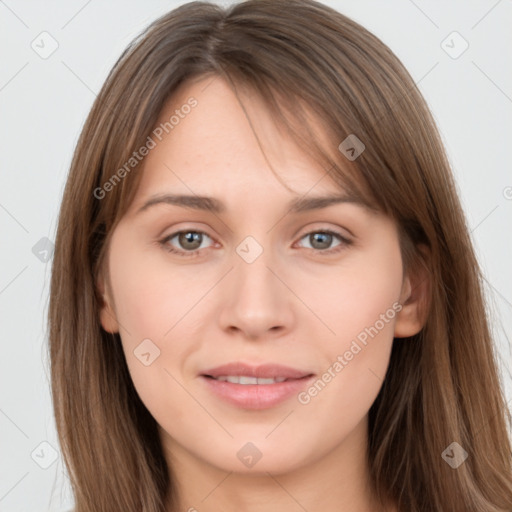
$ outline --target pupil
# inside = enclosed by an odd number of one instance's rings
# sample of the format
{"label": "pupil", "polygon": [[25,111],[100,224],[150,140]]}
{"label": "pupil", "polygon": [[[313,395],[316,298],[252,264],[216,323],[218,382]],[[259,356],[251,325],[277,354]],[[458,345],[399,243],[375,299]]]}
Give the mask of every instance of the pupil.
{"label": "pupil", "polygon": [[[328,248],[331,242],[332,236],[333,235],[326,233],[315,233],[311,235],[312,239],[310,239],[311,245],[315,248],[324,248]],[[318,245],[314,245],[318,243],[319,243],[320,247]]]}
{"label": "pupil", "polygon": [[[185,248],[192,249],[198,248],[201,244],[201,234],[193,232],[187,232],[185,233],[181,233],[179,239],[180,244]],[[187,244],[192,244],[192,248],[190,245]]]}

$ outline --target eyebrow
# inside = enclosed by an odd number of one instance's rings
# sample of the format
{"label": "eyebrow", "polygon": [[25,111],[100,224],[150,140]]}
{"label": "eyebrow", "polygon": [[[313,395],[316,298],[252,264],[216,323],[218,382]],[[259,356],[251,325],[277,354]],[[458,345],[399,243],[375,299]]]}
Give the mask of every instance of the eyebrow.
{"label": "eyebrow", "polygon": [[[147,210],[155,205],[166,204],[178,206],[191,209],[208,211],[219,214],[225,213],[227,209],[225,204],[217,198],[205,196],[188,195],[161,194],[152,197],[143,204],[137,212],[137,214]],[[358,197],[342,194],[344,195],[335,195],[304,197],[295,198],[288,203],[289,211],[295,213],[299,213],[307,211],[322,209],[335,204],[350,203],[369,209],[373,209],[367,202]]]}

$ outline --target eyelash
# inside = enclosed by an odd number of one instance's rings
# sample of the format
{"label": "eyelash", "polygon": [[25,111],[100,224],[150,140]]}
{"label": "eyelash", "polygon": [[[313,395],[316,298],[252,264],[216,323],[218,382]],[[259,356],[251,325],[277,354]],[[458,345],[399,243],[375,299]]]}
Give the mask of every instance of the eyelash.
{"label": "eyelash", "polygon": [[[181,233],[196,233],[204,235],[213,240],[208,234],[203,231],[197,230],[187,229],[185,230],[178,231],[166,237],[158,242],[165,251],[184,257],[196,257],[202,249],[198,249],[191,251],[185,251],[179,250],[167,243]],[[319,249],[310,249],[316,252],[330,255],[338,253],[346,247],[351,245],[353,242],[335,231],[327,229],[325,230],[314,230],[309,232],[302,236],[299,241],[312,234],[319,233],[332,235],[340,240],[340,244],[335,247],[335,248],[323,250]]]}

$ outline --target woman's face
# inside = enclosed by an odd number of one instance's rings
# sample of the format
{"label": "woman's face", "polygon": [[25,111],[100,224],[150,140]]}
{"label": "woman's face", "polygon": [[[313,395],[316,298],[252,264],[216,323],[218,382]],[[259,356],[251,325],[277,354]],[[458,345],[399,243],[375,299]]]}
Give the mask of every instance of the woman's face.
{"label": "woman's face", "polygon": [[226,471],[281,473],[311,464],[364,439],[367,414],[384,380],[394,336],[408,336],[419,330],[404,304],[410,293],[410,280],[404,277],[395,222],[349,199],[321,204],[315,198],[345,195],[321,167],[274,126],[272,116],[254,96],[244,96],[244,104],[269,160],[289,190],[272,173],[235,94],[219,77],[183,86],[162,112],[161,123],[169,122],[167,129],[153,132],[140,186],[131,207],[114,231],[108,254],[108,279],[97,281],[108,302],[101,311],[102,326],[109,331],[119,330],[128,367],[139,396],[160,426],[163,441],[170,453],[183,453]]}

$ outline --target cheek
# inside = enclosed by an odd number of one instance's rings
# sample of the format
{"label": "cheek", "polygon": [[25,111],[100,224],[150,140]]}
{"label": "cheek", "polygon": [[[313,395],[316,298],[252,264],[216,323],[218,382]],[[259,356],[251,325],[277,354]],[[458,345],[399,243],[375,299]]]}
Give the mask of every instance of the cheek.
{"label": "cheek", "polygon": [[402,284],[402,271],[400,251],[391,244],[387,251],[361,258],[340,270],[335,277],[324,281],[323,293],[318,286],[310,302],[316,306],[315,311],[332,332],[318,337],[318,348],[322,351],[324,366],[319,378],[299,401],[306,409],[305,413],[324,418],[326,424],[332,424],[332,419],[336,419],[334,430],[340,426],[353,427],[362,419],[376,398],[386,373],[392,346],[396,316],[401,307],[398,302]]}
{"label": "cheek", "polygon": [[120,334],[128,368],[135,387],[141,399],[154,416],[163,421],[168,416],[178,420],[190,407],[189,398],[180,386],[183,363],[197,347],[193,341],[201,338],[196,331],[200,328],[200,322],[194,322],[194,315],[198,314],[200,308],[195,307],[211,286],[203,276],[192,276],[177,267],[171,273],[169,265],[163,265],[165,258],[149,258],[147,254],[134,251],[130,254],[119,245],[111,252],[110,276],[115,295],[116,316],[120,324]]}
{"label": "cheek", "polygon": [[193,307],[207,290],[208,286],[203,277],[184,272],[179,266],[171,267],[165,264],[165,259],[152,248],[153,255],[146,254],[142,251],[132,253],[122,258],[114,252],[112,253],[111,268],[111,279],[115,294],[116,315],[121,324],[121,331],[127,340],[137,344],[144,338],[152,339],[157,343],[163,342],[164,338],[169,337],[174,329],[187,314],[193,314]]}
{"label": "cheek", "polygon": [[308,301],[324,324],[329,327],[330,333],[326,330],[323,337],[334,350],[348,350],[351,341],[359,336],[364,340],[369,329],[376,336],[375,327],[380,338],[392,339],[394,326],[402,284],[402,267],[399,249],[390,244],[388,250],[377,251],[359,254],[336,269],[331,268],[315,283],[305,275],[305,282],[309,288]]}

